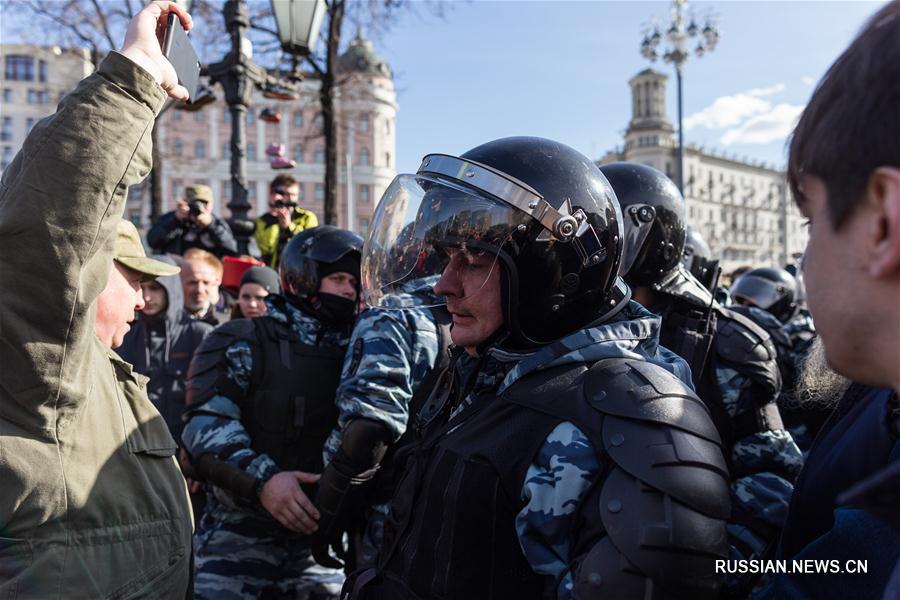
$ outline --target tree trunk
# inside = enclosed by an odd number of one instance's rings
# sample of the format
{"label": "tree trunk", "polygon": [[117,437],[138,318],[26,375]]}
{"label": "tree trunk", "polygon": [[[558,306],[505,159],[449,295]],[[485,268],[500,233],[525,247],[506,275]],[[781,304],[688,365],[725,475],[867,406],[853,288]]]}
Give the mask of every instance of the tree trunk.
{"label": "tree trunk", "polygon": [[161,169],[163,163],[159,146],[158,137],[158,128],[160,124],[157,119],[151,131],[152,147],[152,168],[149,175],[148,184],[150,208],[149,214],[150,224],[154,224],[161,215],[163,211],[163,200],[162,177]]}
{"label": "tree trunk", "polygon": [[345,0],[333,0],[330,7],[329,29],[327,39],[327,49],[326,68],[321,75],[320,98],[325,148],[325,179],[324,220],[325,224],[338,225],[338,153],[337,149],[338,135],[334,97],[334,93],[340,36],[345,5]]}

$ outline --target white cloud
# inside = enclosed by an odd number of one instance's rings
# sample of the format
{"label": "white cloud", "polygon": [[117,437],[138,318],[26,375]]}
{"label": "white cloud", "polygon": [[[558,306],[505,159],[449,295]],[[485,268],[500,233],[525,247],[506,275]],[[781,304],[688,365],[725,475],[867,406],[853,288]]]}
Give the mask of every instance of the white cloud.
{"label": "white cloud", "polygon": [[766,144],[776,141],[786,139],[795,126],[804,107],[800,105],[778,104],[771,109],[747,119],[738,126],[728,129],[723,135],[720,141],[725,146],[736,144]]}
{"label": "white cloud", "polygon": [[778,83],[771,86],[763,88],[756,88],[752,89],[746,93],[751,96],[760,97],[773,95],[781,92],[785,90],[786,86],[782,83]]}
{"label": "white cloud", "polygon": [[739,94],[735,95],[719,97],[709,106],[700,111],[689,116],[684,119],[685,129],[689,130],[697,126],[713,129],[720,129],[737,125],[743,120],[754,115],[768,110],[772,105],[767,101],[747,94]]}
{"label": "white cloud", "polygon": [[684,123],[685,129],[689,130],[697,126],[713,129],[720,129],[737,126],[746,119],[770,110],[772,105],[769,101],[762,98],[783,92],[786,86],[782,83],[778,83],[771,86],[762,88],[754,88],[748,91],[728,96],[722,96],[718,98],[708,107],[685,118]]}
{"label": "white cloud", "polygon": [[817,82],[816,81],[813,77],[809,76],[805,76],[801,77],[801,82],[805,85],[811,86],[815,84]]}

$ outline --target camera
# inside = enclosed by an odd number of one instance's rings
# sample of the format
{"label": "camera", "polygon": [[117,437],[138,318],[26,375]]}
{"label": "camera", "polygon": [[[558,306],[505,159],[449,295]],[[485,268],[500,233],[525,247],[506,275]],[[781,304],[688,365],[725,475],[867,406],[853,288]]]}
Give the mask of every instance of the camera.
{"label": "camera", "polygon": [[189,208],[189,215],[192,217],[196,217],[200,215],[203,211],[203,207],[201,205],[200,201],[196,200],[192,200],[188,202]]}
{"label": "camera", "polygon": [[280,200],[277,200],[272,203],[273,208],[294,208],[298,206],[297,203],[293,202]]}

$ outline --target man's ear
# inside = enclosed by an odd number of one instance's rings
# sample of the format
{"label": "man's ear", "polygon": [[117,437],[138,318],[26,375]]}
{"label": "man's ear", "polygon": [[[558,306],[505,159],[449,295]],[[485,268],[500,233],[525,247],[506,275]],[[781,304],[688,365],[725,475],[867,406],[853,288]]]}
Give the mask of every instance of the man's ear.
{"label": "man's ear", "polygon": [[868,269],[870,275],[876,278],[884,278],[900,273],[900,168],[892,167],[880,167],[873,172],[870,178],[867,192],[876,212],[872,228],[870,241],[871,245]]}

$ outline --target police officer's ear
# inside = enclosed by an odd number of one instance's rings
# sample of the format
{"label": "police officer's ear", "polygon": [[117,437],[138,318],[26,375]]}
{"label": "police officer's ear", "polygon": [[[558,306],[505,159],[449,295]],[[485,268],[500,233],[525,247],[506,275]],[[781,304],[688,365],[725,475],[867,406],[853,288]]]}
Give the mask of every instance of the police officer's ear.
{"label": "police officer's ear", "polygon": [[881,167],[872,172],[866,191],[867,198],[866,209],[873,211],[866,231],[868,250],[868,271],[871,276],[877,279],[891,278],[900,275],[900,168],[892,167]]}

